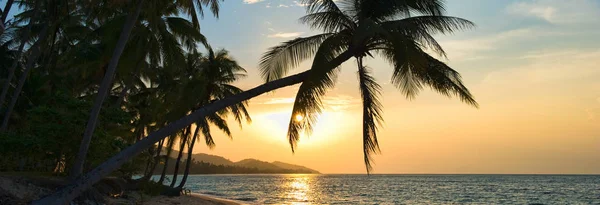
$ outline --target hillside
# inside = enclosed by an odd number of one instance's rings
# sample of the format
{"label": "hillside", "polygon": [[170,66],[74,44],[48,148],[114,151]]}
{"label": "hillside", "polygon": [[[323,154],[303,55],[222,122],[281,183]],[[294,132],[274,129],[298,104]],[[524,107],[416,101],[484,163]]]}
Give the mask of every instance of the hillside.
{"label": "hillside", "polygon": [[207,154],[203,153],[198,153],[200,154],[193,154],[192,157],[195,161],[201,161],[217,165],[232,165],[235,163],[231,161],[230,160],[220,156]]}
{"label": "hillside", "polygon": [[279,167],[284,169],[295,170],[305,170],[305,172],[314,173],[320,173],[317,171],[303,166],[286,163],[278,161],[275,161],[270,164],[272,164]]}
{"label": "hillside", "polygon": [[254,159],[245,159],[238,162],[235,162],[234,165],[237,166],[244,167],[261,169],[270,170],[279,169],[283,169],[280,167],[275,165],[268,162],[258,160]]}
{"label": "hillside", "polygon": [[[202,153],[194,154],[192,156],[193,161],[199,163],[200,161],[209,165],[202,165],[206,167],[207,166],[220,166],[225,167],[218,170],[221,170],[214,173],[229,173],[232,171],[226,171],[226,169],[233,169],[238,170],[234,173],[246,173],[244,172],[254,173],[320,173],[317,171],[303,166],[280,162],[281,161],[268,162],[255,159],[246,159],[236,162],[230,160],[221,156]],[[174,162],[177,157],[178,152],[174,150],[170,156]],[[182,162],[186,160],[187,153],[183,154]],[[202,173],[206,173],[199,170],[193,172]]]}

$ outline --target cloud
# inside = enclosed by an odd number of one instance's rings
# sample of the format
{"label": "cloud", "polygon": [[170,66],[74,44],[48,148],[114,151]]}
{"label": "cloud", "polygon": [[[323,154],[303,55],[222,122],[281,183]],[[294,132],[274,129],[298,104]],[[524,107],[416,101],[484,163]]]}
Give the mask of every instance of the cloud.
{"label": "cloud", "polygon": [[600,76],[600,69],[597,68],[600,63],[600,50],[582,50],[575,49],[571,50],[546,50],[530,52],[523,57],[531,62],[522,66],[490,72],[485,78],[483,83],[496,85],[513,82],[518,82],[522,85],[527,84],[552,82],[558,85],[566,83],[570,80],[575,80],[595,76]]}
{"label": "cloud", "polygon": [[[289,4],[285,3],[281,3],[278,5],[277,6],[278,8],[282,8],[299,7],[304,7],[308,5],[309,4],[302,3],[299,1],[291,1],[293,2]],[[271,3],[268,3],[266,6],[266,8],[272,8]],[[250,1],[265,1],[263,0],[249,0]],[[248,1],[248,0],[244,0],[244,1]],[[337,0],[333,0],[335,1]],[[255,3],[257,2],[253,2]]]}
{"label": "cloud", "polygon": [[496,50],[504,47],[506,42],[523,41],[533,39],[539,39],[543,37],[552,37],[574,35],[578,33],[574,32],[559,32],[546,29],[536,28],[520,28],[486,36],[479,37],[462,40],[453,40],[439,41],[451,60],[461,61],[478,60],[491,58],[491,56],[486,56],[483,52]]}
{"label": "cloud", "polygon": [[343,95],[336,95],[338,96],[326,97],[322,101],[326,109],[329,109],[335,111],[341,111],[346,110],[352,107],[359,105],[360,101],[360,100],[351,96]]}
{"label": "cloud", "polygon": [[268,99],[264,102],[258,104],[268,105],[281,104],[290,104],[294,103],[295,98],[271,98],[269,99]]}
{"label": "cloud", "polygon": [[537,5],[531,3],[519,2],[514,4],[509,7],[509,11],[518,14],[529,16],[534,16],[545,20],[549,22],[553,22],[553,17],[556,13],[557,9],[553,7],[549,6]]}
{"label": "cloud", "polygon": [[302,32],[289,32],[283,33],[279,32],[279,33],[268,35],[269,38],[288,38],[297,37],[304,33]]}
{"label": "cloud", "polygon": [[560,24],[577,23],[598,20],[600,9],[598,2],[594,0],[531,0],[527,1],[516,2],[508,6],[506,10],[511,14],[538,18],[554,24]]}
{"label": "cloud", "polygon": [[[337,95],[335,96],[326,96],[322,101],[324,108],[329,110],[336,111],[343,111],[360,104],[360,100],[351,96],[343,95]],[[269,98],[257,104],[266,105],[284,105],[286,104],[291,105],[295,102],[295,98]]]}
{"label": "cloud", "polygon": [[253,4],[264,1],[265,0],[244,0],[242,1],[246,4]]}
{"label": "cloud", "polygon": [[303,7],[308,5],[309,4],[304,4],[297,1],[293,1],[294,5],[297,6]]}
{"label": "cloud", "polygon": [[502,42],[510,39],[519,38],[530,36],[535,32],[531,29],[526,28],[520,29],[511,30],[500,33],[482,37],[476,38],[471,38],[467,40],[454,40],[440,41],[440,43],[444,49],[448,54],[450,59],[455,60],[469,60],[484,59],[488,57],[481,56],[480,51],[486,51],[493,50],[497,48],[496,44],[498,44]]}

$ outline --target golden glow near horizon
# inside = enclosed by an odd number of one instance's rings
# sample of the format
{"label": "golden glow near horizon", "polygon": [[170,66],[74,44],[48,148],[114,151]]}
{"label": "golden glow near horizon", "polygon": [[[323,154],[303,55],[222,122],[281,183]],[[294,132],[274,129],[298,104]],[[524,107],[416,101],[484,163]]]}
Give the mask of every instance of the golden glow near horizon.
{"label": "golden glow near horizon", "polygon": [[286,189],[291,191],[285,193],[287,199],[288,198],[294,199],[294,201],[300,201],[292,204],[306,204],[306,201],[309,201],[310,197],[309,191],[311,193],[310,180],[308,176],[297,175],[293,175],[287,179],[285,180],[290,180],[284,185],[292,189]]}
{"label": "golden glow near horizon", "polygon": [[[414,100],[407,100],[397,88],[389,83],[394,69],[381,58],[366,58],[365,63],[373,69],[373,76],[382,87],[383,117],[385,121],[377,133],[382,154],[374,156],[374,173],[441,173],[600,174],[600,71],[600,42],[596,39],[600,32],[600,1],[592,0],[567,1],[539,0],[491,1],[466,0],[462,1],[447,1],[448,15],[467,18],[478,25],[477,29],[457,33],[448,36],[438,35],[434,36],[449,56],[441,59],[460,73],[481,107],[476,109],[463,104],[456,98],[449,99],[425,88]],[[306,116],[292,115],[292,109],[298,86],[292,86],[251,99],[249,111],[254,123],[239,129],[232,125],[233,140],[215,132],[216,149],[198,147],[195,151],[223,156],[235,161],[247,158],[294,163],[316,169],[323,173],[365,173],[362,151],[362,109],[354,59],[342,65],[334,88],[328,90],[322,101],[323,109],[310,136],[302,136],[293,154],[286,136],[289,120],[306,120]],[[304,14],[304,7],[264,7],[270,0],[265,0],[252,5],[231,1],[224,3],[236,8],[236,12],[223,9],[222,19],[207,24],[203,32],[216,46],[227,48],[248,71],[248,78],[240,82],[240,87],[248,89],[264,83],[257,66],[262,52],[292,38],[271,35],[280,32],[309,36],[316,33],[306,26],[296,24],[298,18]],[[223,32],[246,32],[241,37],[223,39]],[[289,74],[309,69],[311,60],[307,60]],[[240,24],[246,26],[242,30],[224,31],[220,28],[240,28]],[[253,18],[227,18],[233,15],[252,16]],[[253,17],[258,9],[262,15]]]}

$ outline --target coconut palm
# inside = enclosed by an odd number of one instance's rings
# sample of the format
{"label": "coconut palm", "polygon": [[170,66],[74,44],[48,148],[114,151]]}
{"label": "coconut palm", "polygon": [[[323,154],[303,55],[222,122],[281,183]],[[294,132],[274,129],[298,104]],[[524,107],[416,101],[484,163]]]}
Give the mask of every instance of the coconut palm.
{"label": "coconut palm", "polygon": [[[8,69],[8,76],[3,84],[2,91],[0,95],[0,108],[4,103],[9,89],[17,67],[19,63],[24,50],[25,45],[30,39],[31,34],[35,23],[35,20],[40,19],[39,15],[41,12],[41,1],[37,1],[32,7],[30,12],[28,12],[33,14],[28,18],[29,22],[22,33],[22,37],[20,40],[20,45],[17,50],[16,56],[12,62],[12,65]],[[4,113],[4,117],[2,122],[2,126],[0,127],[0,131],[5,131],[7,127],[11,112],[12,108],[10,108]],[[12,2],[7,2],[5,12],[2,16],[3,22],[8,14],[8,10],[12,7]],[[42,36],[46,34],[40,34],[39,37],[44,37]],[[38,42],[37,47],[40,46]],[[33,54],[29,57],[33,57]],[[16,98],[15,101],[16,104]]]}
{"label": "coconut palm", "polygon": [[[29,73],[33,68],[36,65],[37,61],[46,45],[46,40],[49,35],[51,27],[51,22],[41,22],[41,27],[42,27],[37,40],[31,47],[29,51],[30,53],[27,59],[24,70],[22,72],[17,85],[13,93],[13,95],[4,114],[4,116],[1,127],[0,126],[0,131],[6,131],[13,110],[17,102]],[[23,41],[18,49],[22,51],[22,47],[25,42]],[[10,73],[7,82],[10,82],[12,77]],[[35,12],[33,13],[37,13],[39,9],[34,8]],[[10,70],[14,72],[14,68],[12,66]],[[30,30],[25,32],[31,32]],[[12,64],[15,65],[15,63]]]}
{"label": "coconut palm", "polygon": [[[448,33],[472,27],[474,24],[462,18],[444,16],[443,2],[438,0],[382,1],[356,0],[341,0],[337,3],[332,0],[307,0],[307,15],[299,20],[313,28],[324,30],[324,34],[294,39],[272,48],[262,56],[260,66],[262,75],[267,82],[282,78],[289,70],[295,67],[302,61],[315,55],[310,76],[303,82],[296,96],[287,136],[293,152],[302,131],[310,133],[319,113],[322,109],[321,99],[328,89],[335,86],[335,76],[340,70],[339,66],[327,66],[326,64],[336,58],[341,58],[345,61],[351,58],[357,59],[359,87],[363,104],[363,142],[364,162],[369,173],[371,169],[371,155],[378,152],[377,129],[382,120],[382,105],[378,99],[381,88],[370,74],[370,69],[362,63],[364,58],[372,58],[376,55],[385,58],[393,67],[391,82],[409,99],[413,99],[425,85],[446,96],[456,95],[464,102],[474,106],[478,106],[471,94],[463,84],[460,75],[446,64],[425,52],[429,50],[444,58],[445,52],[432,35],[439,33]],[[303,116],[305,120],[299,121],[295,120],[296,115]]]}
{"label": "coconut palm", "polygon": [[[188,62],[191,85],[200,85],[205,92],[200,92],[202,96],[195,106],[194,111],[208,104],[213,101],[221,100],[239,93],[243,92],[241,89],[230,84],[246,76],[246,70],[239,66],[237,62],[229,56],[228,52],[222,49],[215,52],[211,47],[207,47],[208,55],[204,56],[197,53],[188,54]],[[227,115],[231,114],[241,127],[242,125],[242,120],[251,121],[251,118],[246,108],[248,102],[244,102],[231,106],[203,118],[196,122],[196,128],[190,141],[188,146],[186,166],[182,180],[176,188],[182,189],[187,180],[192,159],[192,153],[197,137],[201,133],[204,137],[206,145],[212,149],[215,145],[210,128],[210,123],[230,137],[232,137],[229,127],[225,119]],[[172,181],[176,180],[175,174]],[[177,174],[177,170],[173,173]]]}
{"label": "coconut palm", "polygon": [[[352,58],[357,58],[363,103],[365,110],[363,118],[363,138],[366,167],[369,171],[371,154],[378,150],[375,132],[381,109],[377,100],[378,89],[367,68],[362,63],[363,58],[376,54],[383,57],[393,65],[392,83],[398,87],[407,97],[413,98],[425,85],[445,95],[455,95],[468,104],[478,105],[462,83],[460,75],[441,61],[428,54],[424,50],[430,50],[443,56],[444,51],[431,35],[439,33],[445,34],[472,27],[473,23],[460,18],[444,16],[443,0],[408,0],[404,1],[388,0],[338,0],[340,7],[332,0],[303,0],[307,7],[308,14],[300,20],[312,27],[324,30],[326,33],[310,37],[291,40],[269,50],[261,60],[261,71],[267,83],[241,93],[211,103],[149,135],[134,145],[124,150],[84,176],[51,196],[34,203],[40,204],[52,202],[56,204],[66,203],[134,156],[168,136],[213,113],[270,91],[295,84],[302,83],[296,98],[293,115],[303,115],[306,120],[301,122],[291,122],[288,136],[291,146],[295,147],[301,130],[309,131],[316,115],[321,107],[320,97],[324,95],[327,89],[333,86],[336,72],[341,64]],[[283,76],[292,68],[314,55],[311,70],[286,77]]]}
{"label": "coconut palm", "polygon": [[204,10],[202,6],[209,7],[213,15],[218,18],[219,16],[220,2],[225,0],[176,0],[175,2],[182,11],[186,14],[191,17],[192,22],[195,28],[200,29],[199,18],[204,18]]}
{"label": "coconut palm", "polygon": [[130,35],[132,29],[135,24],[144,4],[144,0],[139,0],[134,4],[134,8],[129,13],[120,35],[119,39],[107,68],[106,72],[102,81],[96,97],[87,123],[77,157],[70,173],[70,178],[74,179],[82,173],[84,163],[89,147],[94,130],[96,126],[102,105],[108,94],[119,61]]}
{"label": "coconut palm", "polygon": [[[140,10],[142,1],[137,4],[136,12],[139,19],[144,22],[132,21],[136,26],[130,29],[134,31],[128,47],[122,49],[129,49],[136,52],[127,52],[125,56],[132,55],[132,58],[124,58],[127,59],[135,59],[135,62],[124,68],[134,67],[138,72],[134,72],[130,70],[120,69],[117,73],[116,68],[112,71],[110,63],[108,67],[93,108],[92,114],[99,113],[102,103],[108,94],[109,90],[104,93],[104,88],[109,89],[109,84],[104,84],[107,80],[112,81],[112,76],[116,73],[124,76],[133,72],[133,76],[137,75],[143,60],[149,59],[150,67],[158,67],[158,65],[172,69],[176,69],[184,59],[182,47],[189,49],[194,48],[198,42],[206,44],[206,38],[186,19],[177,16],[179,9],[175,3],[167,1],[156,2],[145,6],[143,12]],[[85,157],[97,118],[91,115],[80,147],[80,151],[72,171],[71,176],[73,178],[81,174],[83,164]],[[117,101],[117,105],[121,103],[131,86],[133,78],[129,80],[121,86],[121,94]],[[129,28],[130,16],[123,27]],[[122,40],[120,36],[119,43]]]}

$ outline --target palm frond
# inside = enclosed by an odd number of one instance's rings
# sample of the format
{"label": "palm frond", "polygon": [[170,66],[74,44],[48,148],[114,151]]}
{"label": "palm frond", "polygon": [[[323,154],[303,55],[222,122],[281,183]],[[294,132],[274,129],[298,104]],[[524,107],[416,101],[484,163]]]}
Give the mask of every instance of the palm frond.
{"label": "palm frond", "polygon": [[206,116],[207,120],[213,124],[222,131],[230,138],[232,138],[232,134],[228,126],[226,121],[220,116],[216,114],[214,114]]}
{"label": "palm frond", "polygon": [[[324,40],[314,58],[310,74],[301,85],[296,96],[288,129],[287,137],[293,152],[294,151],[302,131],[309,135],[312,133],[312,126],[316,123],[317,117],[322,109],[322,103],[321,99],[325,94],[327,89],[334,86],[339,69],[335,69],[343,62],[351,57],[351,55],[339,63],[331,64],[332,60],[342,53],[347,47],[349,40],[347,36],[341,35],[337,35]],[[302,121],[296,121],[296,115],[304,116]]]}
{"label": "palm frond", "polygon": [[387,1],[357,0],[354,2],[356,17],[358,19],[365,19],[369,18],[378,21],[383,21],[393,19],[398,17],[403,18],[409,17],[415,13],[418,14],[439,16],[444,14],[445,10],[443,0],[409,0],[395,1],[393,0]]}
{"label": "palm frond", "polygon": [[416,96],[423,87],[422,83],[418,79],[415,75],[415,70],[423,68],[426,63],[426,60],[422,54],[424,53],[420,48],[418,43],[405,36],[396,36],[392,39],[386,39],[390,40],[380,45],[383,47],[378,51],[386,60],[394,66],[394,70],[391,81],[408,99],[414,99]]}
{"label": "palm frond", "polygon": [[301,23],[309,25],[313,29],[320,29],[326,32],[335,32],[340,31],[346,29],[352,29],[356,27],[355,23],[347,16],[343,13],[334,11],[323,11],[321,12],[317,12],[308,14],[300,18],[299,20]]}
{"label": "palm frond", "polygon": [[473,96],[463,83],[460,74],[454,70],[444,63],[425,53],[427,60],[427,67],[423,69],[417,69],[416,76],[426,85],[441,94],[450,97],[454,95],[459,97],[461,101],[472,106],[477,107],[479,106]]}
{"label": "palm frond", "polygon": [[203,136],[204,134],[205,144],[210,148],[208,149],[212,149],[215,147],[215,143],[213,139],[212,135],[210,131],[210,125],[209,125],[207,120],[206,119],[202,119],[198,121],[200,122],[195,123],[198,125],[196,126],[200,126]]}
{"label": "palm frond", "polygon": [[[203,5],[209,7],[214,16],[217,18],[219,17],[220,3],[220,2],[224,0],[196,0],[196,4],[198,5],[200,11],[202,11],[201,7],[201,5]],[[204,14],[202,12],[200,13]]]}
{"label": "palm frond", "polygon": [[403,36],[407,36],[414,39],[427,48],[432,50],[439,55],[445,57],[446,53],[432,35],[435,34],[449,34],[461,30],[473,28],[475,24],[467,20],[461,18],[445,16],[416,16],[394,21],[389,21],[381,23],[381,27],[395,36],[401,35]]}
{"label": "palm frond", "polygon": [[261,75],[267,82],[281,78],[286,75],[288,71],[297,66],[303,61],[313,56],[313,55],[317,50],[322,42],[333,34],[326,33],[309,37],[297,38],[283,43],[277,46],[271,48],[261,57],[259,66],[260,68]]}
{"label": "palm frond", "polygon": [[370,74],[369,69],[362,65],[362,60],[360,57],[357,62],[358,64],[358,72],[359,84],[363,105],[363,146],[364,162],[368,173],[372,172],[372,167],[371,163],[373,154],[378,154],[380,151],[377,138],[377,132],[378,126],[383,122],[382,113],[382,105],[378,98],[381,94],[381,87]]}
{"label": "palm frond", "polygon": [[339,8],[335,2],[337,0],[302,0],[302,4],[306,5],[306,12],[309,13],[315,13],[325,11],[329,11],[343,13],[341,9]]}
{"label": "palm frond", "polygon": [[195,29],[193,23],[183,18],[177,17],[166,17],[165,20],[167,24],[173,35],[177,36],[184,44],[188,50],[192,50],[196,47],[196,43],[201,43],[206,46],[209,44],[205,36],[200,33],[199,30]]}

